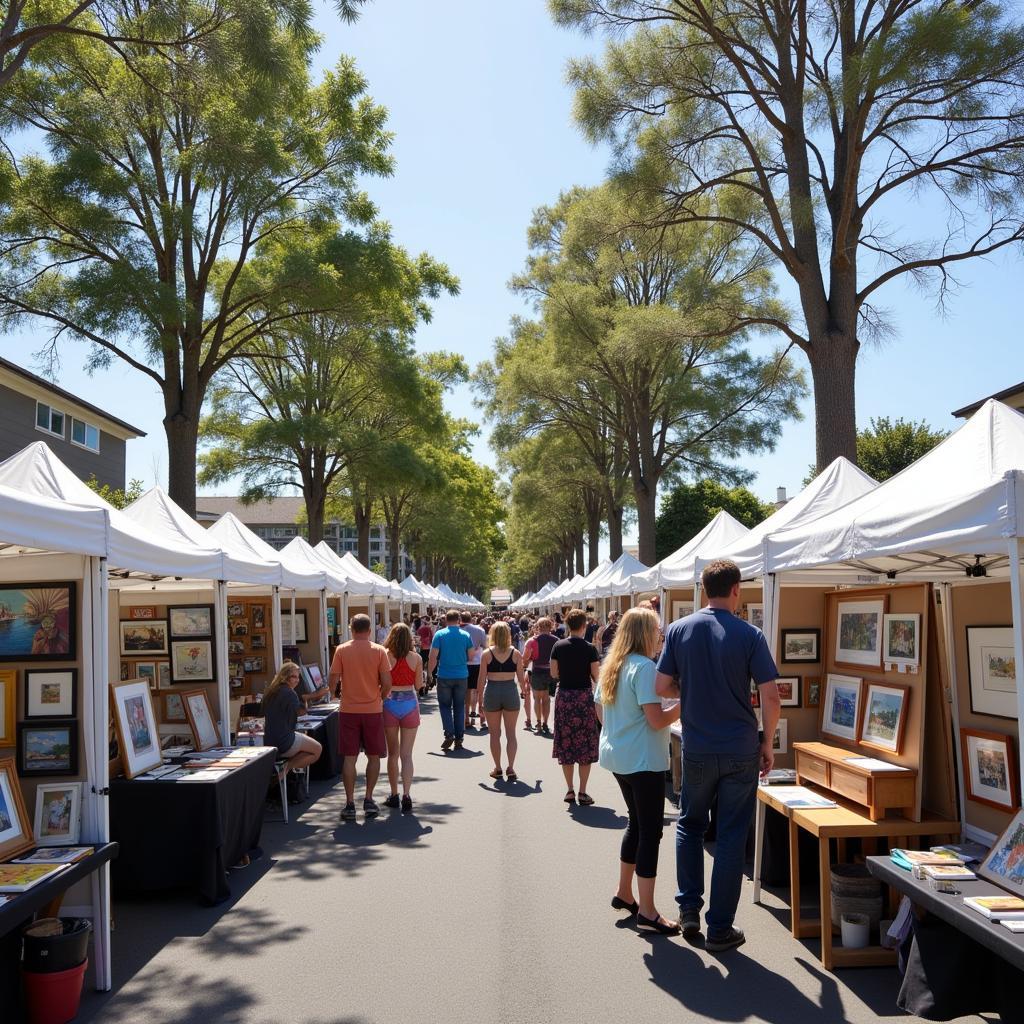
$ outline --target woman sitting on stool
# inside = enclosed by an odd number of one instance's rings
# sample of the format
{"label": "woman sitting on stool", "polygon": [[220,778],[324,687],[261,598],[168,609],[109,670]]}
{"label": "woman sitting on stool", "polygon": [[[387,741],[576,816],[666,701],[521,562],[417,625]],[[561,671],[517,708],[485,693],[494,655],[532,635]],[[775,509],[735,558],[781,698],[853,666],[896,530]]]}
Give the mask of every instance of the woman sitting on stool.
{"label": "woman sitting on stool", "polygon": [[[277,747],[279,756],[287,760],[281,772],[299,771],[318,760],[322,749],[321,744],[311,737],[295,730],[301,701],[296,693],[300,678],[299,665],[286,660],[267,688],[263,697],[263,708],[265,717],[264,734],[264,745]],[[300,802],[298,797],[290,802]]]}

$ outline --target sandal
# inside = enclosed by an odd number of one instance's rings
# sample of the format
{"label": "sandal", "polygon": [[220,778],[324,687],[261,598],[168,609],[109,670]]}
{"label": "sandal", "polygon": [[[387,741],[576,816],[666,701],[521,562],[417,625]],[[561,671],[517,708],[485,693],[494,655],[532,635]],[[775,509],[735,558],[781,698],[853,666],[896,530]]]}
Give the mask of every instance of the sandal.
{"label": "sandal", "polygon": [[574,789],[569,789],[566,794],[564,798],[564,802],[571,804],[576,803],[576,797]]}
{"label": "sandal", "polygon": [[516,782],[518,778],[516,773],[513,768],[509,767],[506,773],[506,777],[509,782]]}
{"label": "sandal", "polygon": [[504,774],[500,767],[495,767],[489,774],[490,778],[498,780],[502,779]]}
{"label": "sandal", "polygon": [[594,799],[588,794],[584,792],[580,792],[578,799],[578,804],[585,806],[589,806],[595,803]]}

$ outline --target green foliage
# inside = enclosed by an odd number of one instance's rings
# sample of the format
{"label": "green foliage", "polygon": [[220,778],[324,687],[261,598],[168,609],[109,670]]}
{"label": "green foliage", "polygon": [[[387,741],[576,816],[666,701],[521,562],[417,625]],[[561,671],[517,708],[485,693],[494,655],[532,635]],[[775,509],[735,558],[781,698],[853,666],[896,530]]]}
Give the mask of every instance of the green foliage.
{"label": "green foliage", "polygon": [[372,572],[384,578],[388,578],[387,567],[383,562],[377,561],[371,564],[370,568]]}
{"label": "green foliage", "polygon": [[659,561],[678,549],[704,528],[719,511],[726,511],[748,529],[765,520],[774,510],[774,506],[762,502],[749,490],[743,486],[727,487],[715,480],[703,479],[691,484],[677,484],[665,498],[656,521],[656,557]]}
{"label": "green foliage", "polygon": [[123,509],[141,497],[144,492],[143,482],[138,479],[132,479],[126,488],[113,488],[108,484],[100,484],[95,474],[91,474],[89,478],[85,483],[104,500],[117,509]]}

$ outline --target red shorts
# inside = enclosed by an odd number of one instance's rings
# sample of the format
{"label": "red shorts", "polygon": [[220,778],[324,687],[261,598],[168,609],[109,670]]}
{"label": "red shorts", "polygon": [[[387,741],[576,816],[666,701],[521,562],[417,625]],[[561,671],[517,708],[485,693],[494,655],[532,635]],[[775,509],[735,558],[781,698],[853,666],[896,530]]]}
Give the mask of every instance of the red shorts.
{"label": "red shorts", "polygon": [[362,748],[368,756],[386,756],[386,741],[382,713],[353,713],[339,712],[339,752],[344,757],[356,757]]}

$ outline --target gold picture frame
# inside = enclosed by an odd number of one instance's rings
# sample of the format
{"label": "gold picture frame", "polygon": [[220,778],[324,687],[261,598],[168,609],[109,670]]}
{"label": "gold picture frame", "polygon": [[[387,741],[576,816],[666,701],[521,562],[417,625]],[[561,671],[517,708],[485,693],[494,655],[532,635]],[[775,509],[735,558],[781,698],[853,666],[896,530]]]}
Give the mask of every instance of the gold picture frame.
{"label": "gold picture frame", "polygon": [[3,757],[0,761],[0,861],[5,861],[22,853],[36,845],[32,828],[32,821],[28,814],[21,789],[15,759]]}

